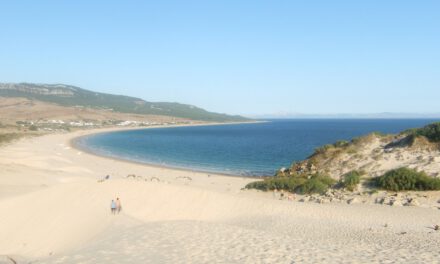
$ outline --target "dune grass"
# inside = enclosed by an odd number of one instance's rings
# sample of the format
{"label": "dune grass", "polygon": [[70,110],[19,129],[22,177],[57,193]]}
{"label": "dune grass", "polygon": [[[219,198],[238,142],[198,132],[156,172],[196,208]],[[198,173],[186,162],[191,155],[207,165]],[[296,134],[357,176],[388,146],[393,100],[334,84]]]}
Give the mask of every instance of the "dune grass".
{"label": "dune grass", "polygon": [[275,176],[270,178],[267,178],[262,181],[253,182],[246,185],[246,189],[256,189],[266,191],[277,189],[280,190],[285,190],[294,193],[304,194],[319,193],[324,193],[332,186],[337,182],[329,176],[317,173],[316,174],[306,175],[279,176]]}

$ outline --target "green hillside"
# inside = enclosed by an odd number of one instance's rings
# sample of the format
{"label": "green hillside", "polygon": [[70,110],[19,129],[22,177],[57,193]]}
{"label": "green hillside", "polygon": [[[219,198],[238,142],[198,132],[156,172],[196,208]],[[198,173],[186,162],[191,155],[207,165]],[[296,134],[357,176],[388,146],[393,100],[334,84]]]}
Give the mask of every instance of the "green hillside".
{"label": "green hillside", "polygon": [[221,122],[236,121],[245,121],[249,119],[242,117],[210,112],[194,106],[179,103],[159,102],[148,102],[142,99],[128,96],[99,93],[68,85],[58,84],[43,84],[21,83],[0,83],[0,96],[7,97],[21,97],[54,103],[64,106],[80,106],[101,109],[109,109],[117,112],[143,114],[162,115],[205,121]]}

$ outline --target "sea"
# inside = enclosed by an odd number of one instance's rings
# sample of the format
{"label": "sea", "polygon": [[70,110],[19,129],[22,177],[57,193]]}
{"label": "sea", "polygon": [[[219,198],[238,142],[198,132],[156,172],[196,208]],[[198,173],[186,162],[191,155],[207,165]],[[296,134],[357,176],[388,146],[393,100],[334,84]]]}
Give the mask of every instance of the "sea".
{"label": "sea", "polygon": [[181,169],[239,176],[271,176],[280,168],[290,166],[293,162],[302,160],[308,157],[313,153],[315,148],[341,140],[347,140],[373,132],[390,133],[397,133],[410,128],[420,127],[439,120],[425,119],[296,119],[294,120],[265,120],[267,122],[238,124],[151,128],[94,134],[77,139],[75,143],[77,147],[95,154],[118,159],[135,162]]}

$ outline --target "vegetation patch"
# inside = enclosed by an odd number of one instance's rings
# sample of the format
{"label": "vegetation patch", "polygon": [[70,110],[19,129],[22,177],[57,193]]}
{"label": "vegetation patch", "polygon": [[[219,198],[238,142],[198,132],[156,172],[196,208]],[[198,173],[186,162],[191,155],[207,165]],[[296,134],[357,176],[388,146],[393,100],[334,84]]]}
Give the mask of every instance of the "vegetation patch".
{"label": "vegetation patch", "polygon": [[436,122],[425,126],[425,127],[407,130],[403,133],[411,135],[417,137],[422,136],[426,137],[429,141],[434,142],[440,142],[440,122]]}
{"label": "vegetation patch", "polygon": [[360,182],[361,176],[365,173],[355,170],[353,170],[343,175],[343,177],[340,183],[342,187],[350,191],[354,191]]}
{"label": "vegetation patch", "polygon": [[0,145],[5,144],[12,141],[20,138],[24,136],[23,134],[17,133],[1,133],[0,136]]}
{"label": "vegetation patch", "polygon": [[350,141],[341,140],[336,142],[333,144],[329,144],[316,148],[313,154],[308,158],[318,160],[325,160],[338,157],[338,155],[345,153],[350,154],[356,154],[366,144],[368,144],[377,139],[383,140],[390,136],[379,132],[373,132],[368,135],[354,138]]}
{"label": "vegetation patch", "polygon": [[266,191],[277,189],[281,190],[285,190],[294,193],[304,194],[317,193],[324,193],[332,186],[337,182],[328,176],[322,174],[316,173],[309,175],[300,175],[296,174],[291,176],[276,176],[269,178],[267,178],[262,181],[252,182],[246,185],[246,189],[256,189]]}
{"label": "vegetation patch", "polygon": [[430,177],[423,172],[417,172],[416,170],[407,168],[400,168],[389,171],[383,175],[379,177],[372,179],[374,185],[382,189],[393,191],[398,191],[413,190],[417,191],[434,190],[440,190],[440,179]]}

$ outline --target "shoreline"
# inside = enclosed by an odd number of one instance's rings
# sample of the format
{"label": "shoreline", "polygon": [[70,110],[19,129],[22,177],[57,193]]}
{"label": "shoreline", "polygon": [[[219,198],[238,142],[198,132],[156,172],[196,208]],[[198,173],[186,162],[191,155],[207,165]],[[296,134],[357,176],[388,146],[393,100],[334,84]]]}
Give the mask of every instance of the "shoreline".
{"label": "shoreline", "polygon": [[[75,264],[80,263],[205,263],[209,262],[236,263],[348,263],[416,262],[436,263],[439,258],[440,233],[431,228],[439,221],[439,211],[420,207],[392,207],[373,204],[323,204],[275,199],[270,193],[241,189],[252,179],[246,178],[154,167],[89,154],[69,146],[69,142],[73,138],[95,132],[90,130],[22,139],[0,149],[0,211],[4,213],[0,219],[0,263],[3,256],[9,256],[19,263]],[[112,215],[109,210],[110,200],[121,197],[123,209],[119,215]],[[110,179],[103,180],[104,175],[111,175]]]}
{"label": "shoreline", "polygon": [[104,131],[92,130],[88,131],[91,133],[82,134],[84,135],[75,136],[69,140],[69,146],[73,148],[91,155],[116,161],[126,162],[128,163],[140,165],[162,169],[167,169],[185,172],[200,173],[204,173],[222,176],[231,177],[251,179],[257,180],[266,177],[270,177],[269,175],[265,176],[240,175],[238,174],[230,174],[219,172],[186,168],[177,167],[164,165],[145,162],[138,161],[127,159],[104,155],[97,153],[92,150],[79,146],[78,141],[82,138],[102,134],[117,132],[136,130],[158,129],[162,129],[184,127],[211,126],[231,125],[254,124],[270,122],[271,121],[256,121],[254,122],[245,122],[223,123],[215,123],[193,124],[173,125],[169,126],[165,126],[161,125],[148,127],[117,128],[109,128]]}
{"label": "shoreline", "polygon": [[[35,163],[35,172],[29,172],[30,180],[23,181],[29,176],[23,177],[19,175],[20,180],[18,185],[15,179],[8,177],[4,178],[0,177],[0,200],[6,197],[56,185],[62,182],[75,182],[93,178],[95,182],[107,175],[111,175],[111,179],[126,179],[128,175],[144,176],[144,180],[158,178],[163,182],[176,183],[180,184],[185,182],[183,178],[202,179],[201,185],[192,181],[192,186],[205,186],[210,188],[204,181],[209,180],[220,182],[224,187],[222,192],[231,189],[230,184],[234,182],[233,189],[239,190],[249,182],[257,180],[257,178],[240,175],[234,175],[176,168],[165,166],[158,166],[99,155],[75,146],[74,141],[78,138],[98,133],[106,133],[120,131],[159,128],[169,128],[181,126],[200,126],[223,125],[223,123],[217,124],[197,124],[172,126],[138,127],[116,127],[85,130],[78,130],[66,133],[57,133],[47,134],[37,137],[25,137],[0,148],[0,164],[4,164],[3,168],[11,167],[6,171],[14,170],[21,171]],[[12,185],[18,187],[2,193],[2,187]],[[19,148],[20,158],[12,159],[13,155],[7,153],[16,153]],[[40,161],[46,159],[55,160],[54,164]],[[60,161],[65,159],[68,164]],[[2,171],[2,167],[0,166],[0,176]],[[61,179],[58,175],[64,175]],[[58,162],[61,167],[57,168]],[[1,153],[5,154],[3,159]]]}

